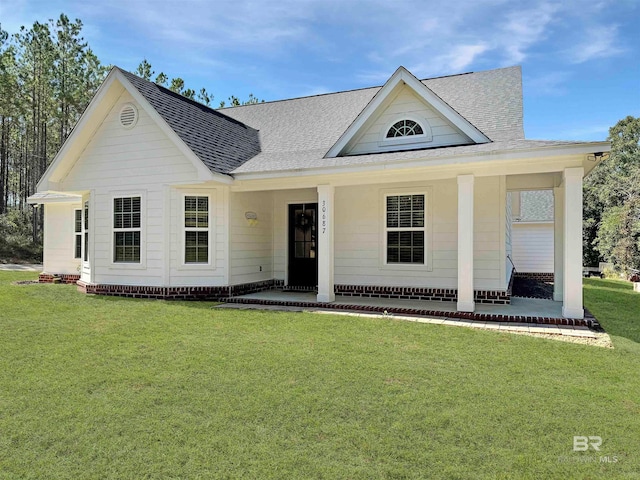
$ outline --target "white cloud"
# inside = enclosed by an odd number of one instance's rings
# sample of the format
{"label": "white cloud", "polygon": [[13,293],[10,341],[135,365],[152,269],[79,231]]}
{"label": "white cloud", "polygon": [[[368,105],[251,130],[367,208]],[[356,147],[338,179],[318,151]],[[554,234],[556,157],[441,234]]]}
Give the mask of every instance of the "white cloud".
{"label": "white cloud", "polygon": [[455,73],[456,72],[463,70],[471,65],[478,56],[490,49],[486,44],[480,43],[481,44],[469,45],[461,45],[457,46],[449,53],[443,57]]}
{"label": "white cloud", "polygon": [[513,11],[507,15],[507,22],[498,35],[499,46],[505,50],[506,56],[506,64],[521,63],[526,58],[528,49],[545,38],[548,34],[548,28],[554,19],[554,15],[558,12],[559,6],[547,3],[542,3],[533,8]]}
{"label": "white cloud", "polygon": [[261,50],[313,35],[307,27],[311,12],[303,6],[308,2],[296,2],[292,0],[280,0],[276,2],[219,1],[195,0],[181,2],[156,0],[112,0],[109,4],[109,9],[94,10],[96,14],[113,16],[115,10],[120,11],[131,24],[142,30],[147,37],[166,42],[168,47],[189,48],[222,48],[231,51],[255,48]]}
{"label": "white cloud", "polygon": [[442,74],[453,74],[462,72],[469,68],[478,57],[489,50],[489,46],[483,43],[478,44],[460,45],[452,45],[448,51],[436,56],[427,62],[411,65],[409,70],[420,77],[425,77],[434,76]]}
{"label": "white cloud", "polygon": [[604,33],[599,26],[589,29],[585,33],[586,41],[570,49],[568,53],[571,63],[583,63],[598,58],[605,58],[619,55],[625,51],[617,45],[618,41],[617,34],[617,27],[608,27]]}
{"label": "white cloud", "polygon": [[571,75],[568,71],[554,71],[550,72],[545,72],[537,76],[528,77],[524,80],[527,88],[527,93],[538,95],[560,95],[566,92],[565,84],[570,79]]}
{"label": "white cloud", "polygon": [[[565,63],[578,64],[628,51],[622,34],[609,22],[607,27],[592,28],[594,19],[602,20],[613,10],[625,11],[618,0],[460,0],[445,2],[434,0],[201,0],[110,0],[106,2],[88,2],[84,0],[17,0],[11,10],[0,0],[0,17],[4,28],[24,18],[26,24],[45,19],[61,11],[83,20],[85,37],[104,62],[134,68],[144,56],[159,70],[171,75],[191,75],[217,79],[235,78],[273,86],[285,94],[312,91],[315,84],[331,90],[383,84],[400,64],[421,77],[436,76],[528,62],[525,72],[532,73],[531,88],[539,94],[559,94],[566,79],[558,70],[578,69]],[[530,67],[543,58],[545,67],[534,73]],[[291,81],[297,74],[305,78]],[[127,60],[136,65],[122,65]]]}
{"label": "white cloud", "polygon": [[491,67],[524,63],[531,51],[551,35],[561,7],[557,3],[541,2],[533,5],[523,1],[485,0],[456,2],[456,9],[445,3],[432,4],[427,8],[403,18],[395,18],[392,11],[386,11],[388,24],[400,23],[401,29],[385,33],[376,44],[376,49],[368,53],[368,57],[377,68],[381,65],[395,66],[408,63],[410,69],[420,76],[431,76],[457,73],[474,69],[479,65]]}

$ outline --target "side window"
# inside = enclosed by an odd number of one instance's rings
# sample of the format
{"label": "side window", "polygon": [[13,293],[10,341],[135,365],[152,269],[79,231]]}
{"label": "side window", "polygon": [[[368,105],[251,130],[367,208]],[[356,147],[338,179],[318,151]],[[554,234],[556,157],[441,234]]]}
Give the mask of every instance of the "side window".
{"label": "side window", "polygon": [[83,247],[83,261],[87,262],[88,260],[89,231],[89,224],[88,220],[89,212],[89,203],[87,200],[84,204],[83,221],[83,234],[84,238]]}
{"label": "side window", "polygon": [[137,196],[133,197],[128,197],[114,198],[113,209],[114,250],[113,259],[114,263],[140,263],[141,237],[141,197]]}
{"label": "side window", "polygon": [[83,233],[82,210],[77,208],[74,212],[74,259],[82,259],[82,241]]}

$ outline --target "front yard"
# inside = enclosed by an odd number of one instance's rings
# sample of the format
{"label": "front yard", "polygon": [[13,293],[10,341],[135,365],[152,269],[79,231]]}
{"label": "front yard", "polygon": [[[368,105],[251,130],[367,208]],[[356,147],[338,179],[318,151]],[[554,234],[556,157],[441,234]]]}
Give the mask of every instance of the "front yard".
{"label": "front yard", "polygon": [[[209,303],[164,302],[84,296],[69,285],[11,285],[12,281],[36,278],[35,274],[0,272],[0,478],[444,478],[640,478],[640,317],[640,296],[605,280],[586,280],[586,303],[612,336],[616,348],[612,350],[490,331],[402,322],[387,318],[375,319],[325,315],[211,309]],[[600,450],[574,451],[574,436],[601,436]]]}

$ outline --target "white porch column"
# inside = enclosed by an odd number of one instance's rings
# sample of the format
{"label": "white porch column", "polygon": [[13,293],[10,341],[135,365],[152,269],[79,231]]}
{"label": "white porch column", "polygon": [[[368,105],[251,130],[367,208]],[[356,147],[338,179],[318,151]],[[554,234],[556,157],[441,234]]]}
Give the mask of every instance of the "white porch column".
{"label": "white porch column", "polygon": [[473,281],[474,273],[474,237],[473,233],[474,225],[474,175],[460,175],[457,177],[458,183],[458,292],[457,311],[472,312],[475,310],[474,296],[474,285]]}
{"label": "white porch column", "polygon": [[581,167],[575,168],[565,168],[564,173],[564,235],[563,252],[564,256],[563,287],[563,316],[569,318],[584,318],[582,284],[582,245],[583,201],[582,180],[585,170]]}
{"label": "white porch column", "polygon": [[334,187],[330,185],[317,185],[318,199],[318,279],[318,287],[317,302],[332,302],[335,300],[334,283]]}
{"label": "white porch column", "polygon": [[564,243],[563,239],[564,229],[563,219],[564,215],[564,187],[553,188],[554,196],[554,288],[553,299],[558,302],[563,301],[563,281],[564,258],[563,251]]}

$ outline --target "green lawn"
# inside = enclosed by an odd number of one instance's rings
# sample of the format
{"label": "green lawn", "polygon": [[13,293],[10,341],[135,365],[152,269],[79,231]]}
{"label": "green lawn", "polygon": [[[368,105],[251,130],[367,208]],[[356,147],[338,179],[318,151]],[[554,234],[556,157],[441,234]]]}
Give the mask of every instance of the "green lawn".
{"label": "green lawn", "polygon": [[611,335],[616,345],[626,344],[626,339],[640,345],[640,293],[634,292],[631,282],[616,280],[584,279],[584,285],[586,306],[600,321],[605,330]]}
{"label": "green lawn", "polygon": [[[585,291],[588,306],[614,336],[614,350],[488,331],[378,319],[323,315],[210,309],[209,303],[164,302],[84,296],[69,285],[12,285],[10,281],[32,278],[36,275],[0,272],[0,478],[136,479],[201,478],[448,478],[640,478],[640,352],[638,315],[640,298],[606,280],[590,280]],[[600,451],[573,452],[573,436],[602,436]]]}

